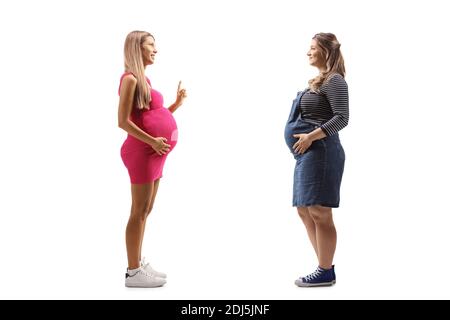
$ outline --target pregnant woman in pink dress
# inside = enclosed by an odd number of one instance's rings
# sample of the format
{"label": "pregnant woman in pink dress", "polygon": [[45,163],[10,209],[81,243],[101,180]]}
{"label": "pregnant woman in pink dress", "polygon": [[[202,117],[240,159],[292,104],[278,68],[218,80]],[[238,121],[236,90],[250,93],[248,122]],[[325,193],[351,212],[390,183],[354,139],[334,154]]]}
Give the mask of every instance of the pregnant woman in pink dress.
{"label": "pregnant woman in pink dress", "polygon": [[164,164],[169,153],[176,146],[178,135],[177,126],[172,114],[183,102],[186,96],[186,90],[181,88],[181,81],[178,85],[176,101],[168,108],[164,107],[162,94],[153,89],[150,81],[145,75],[145,67],[154,63],[156,53],[155,40],[150,33],[142,31],[133,31],[126,37],[124,50],[125,71],[120,80],[119,92],[120,96],[118,118],[119,126],[129,134],[121,148],[121,156],[130,176],[132,197],[132,203],[130,216],[126,230],[126,242],[128,261],[128,267],[125,280],[126,287],[158,287],[166,284],[166,275],[155,270],[141,258],[141,251],[147,217],[151,212],[163,171]]}

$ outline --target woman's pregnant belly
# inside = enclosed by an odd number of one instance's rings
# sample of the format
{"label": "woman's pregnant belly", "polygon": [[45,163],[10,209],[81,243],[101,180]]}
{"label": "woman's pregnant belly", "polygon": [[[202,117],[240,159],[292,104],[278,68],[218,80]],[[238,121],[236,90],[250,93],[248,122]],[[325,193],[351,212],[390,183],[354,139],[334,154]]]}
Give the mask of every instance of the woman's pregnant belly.
{"label": "woman's pregnant belly", "polygon": [[168,109],[162,107],[157,109],[151,110],[143,114],[143,129],[150,135],[154,137],[163,137],[167,139],[167,143],[171,145],[170,150],[174,148],[177,142],[178,138],[178,132],[176,122],[172,114]]}
{"label": "woman's pregnant belly", "polygon": [[[308,123],[299,121],[295,121],[297,122],[291,122],[286,124],[285,131],[285,141],[289,149],[294,155],[294,157],[298,157],[299,154],[295,153],[294,147],[293,146],[298,140],[299,139],[294,137],[294,134],[304,133],[308,133],[314,130],[315,128],[314,126]],[[314,146],[316,141],[315,141],[310,148]]]}

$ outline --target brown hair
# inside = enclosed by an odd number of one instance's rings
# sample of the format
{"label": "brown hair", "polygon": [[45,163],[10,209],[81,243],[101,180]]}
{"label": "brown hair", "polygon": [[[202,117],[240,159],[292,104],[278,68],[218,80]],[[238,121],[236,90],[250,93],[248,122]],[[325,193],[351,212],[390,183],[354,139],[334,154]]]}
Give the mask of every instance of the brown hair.
{"label": "brown hair", "polygon": [[326,70],[322,72],[317,76],[309,81],[309,87],[311,91],[318,92],[321,85],[327,81],[335,74],[339,74],[343,77],[345,77],[345,71],[344,60],[340,50],[340,44],[337,39],[335,35],[331,33],[317,33],[312,39],[316,40],[318,47],[320,53],[324,59],[326,63]]}
{"label": "brown hair", "polygon": [[144,31],[132,31],[127,35],[124,46],[124,58],[125,72],[130,72],[136,77],[137,81],[135,96],[136,105],[138,109],[142,109],[147,108],[151,100],[150,88],[145,76],[145,68],[142,56],[142,43],[149,37],[155,38],[148,32]]}

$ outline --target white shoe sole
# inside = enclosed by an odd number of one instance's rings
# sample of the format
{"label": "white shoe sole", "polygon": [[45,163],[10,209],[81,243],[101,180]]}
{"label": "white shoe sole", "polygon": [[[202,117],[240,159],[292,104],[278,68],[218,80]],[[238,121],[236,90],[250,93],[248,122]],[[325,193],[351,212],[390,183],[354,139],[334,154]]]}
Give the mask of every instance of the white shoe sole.
{"label": "white shoe sole", "polygon": [[165,285],[165,283],[157,285],[156,284],[152,286],[147,285],[143,284],[127,284],[126,282],[125,286],[129,288],[156,288],[161,287]]}
{"label": "white shoe sole", "polygon": [[331,286],[335,284],[337,282],[334,280],[330,282],[314,284],[315,283],[306,283],[300,282],[296,280],[295,283],[296,286],[301,287],[322,287]]}

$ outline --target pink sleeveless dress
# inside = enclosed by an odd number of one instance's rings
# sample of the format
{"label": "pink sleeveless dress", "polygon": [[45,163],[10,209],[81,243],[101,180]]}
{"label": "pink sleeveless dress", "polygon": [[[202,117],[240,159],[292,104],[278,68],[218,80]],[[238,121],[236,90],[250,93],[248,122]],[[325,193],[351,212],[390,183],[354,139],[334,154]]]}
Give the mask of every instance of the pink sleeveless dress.
{"label": "pink sleeveless dress", "polygon": [[[153,137],[163,137],[167,139],[167,143],[171,146],[169,152],[161,156],[156,153],[151,146],[145,143],[129,134],[121,147],[121,156],[124,164],[128,170],[130,178],[131,184],[143,184],[152,182],[162,177],[164,164],[168,155],[174,148],[178,139],[178,132],[176,122],[170,111],[163,106],[163,98],[162,94],[152,88],[151,91],[151,101],[148,109],[140,110],[134,106],[129,120],[136,124],[141,129]],[[130,73],[124,73],[120,79],[119,94],[120,96],[120,88],[123,78]],[[151,85],[148,77],[147,82]]]}

